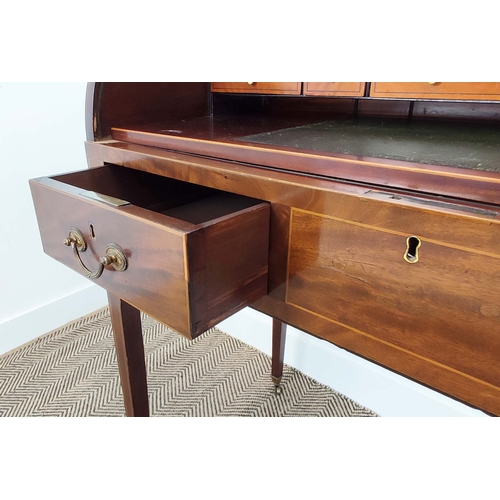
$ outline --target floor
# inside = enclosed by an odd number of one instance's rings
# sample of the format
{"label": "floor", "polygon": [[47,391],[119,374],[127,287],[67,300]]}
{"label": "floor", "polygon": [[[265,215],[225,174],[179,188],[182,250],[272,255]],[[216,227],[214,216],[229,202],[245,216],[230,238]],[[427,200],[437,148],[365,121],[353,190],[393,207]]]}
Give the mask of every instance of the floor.
{"label": "floor", "polygon": [[[450,417],[457,416],[484,417],[488,415],[420,385],[381,367],[349,353],[327,342],[314,337],[289,326],[287,333],[285,362],[383,416],[390,417]],[[105,291],[93,285],[72,295],[38,309],[16,319],[0,325],[0,354],[6,352],[64,324],[96,310],[108,304]],[[246,308],[218,325],[220,329],[270,355],[271,347],[271,319],[256,311]]]}

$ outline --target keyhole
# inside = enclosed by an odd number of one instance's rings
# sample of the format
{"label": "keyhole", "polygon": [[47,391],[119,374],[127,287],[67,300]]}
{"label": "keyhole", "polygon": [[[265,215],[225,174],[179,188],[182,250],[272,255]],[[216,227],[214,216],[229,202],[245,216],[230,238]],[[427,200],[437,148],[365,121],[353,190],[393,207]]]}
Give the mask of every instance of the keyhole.
{"label": "keyhole", "polygon": [[95,235],[94,228],[93,224],[89,224],[89,232],[92,239],[95,239]]}
{"label": "keyhole", "polygon": [[416,263],[418,260],[418,250],[421,245],[421,240],[417,237],[411,236],[406,239],[407,244],[406,249],[404,256],[404,260],[410,263]]}

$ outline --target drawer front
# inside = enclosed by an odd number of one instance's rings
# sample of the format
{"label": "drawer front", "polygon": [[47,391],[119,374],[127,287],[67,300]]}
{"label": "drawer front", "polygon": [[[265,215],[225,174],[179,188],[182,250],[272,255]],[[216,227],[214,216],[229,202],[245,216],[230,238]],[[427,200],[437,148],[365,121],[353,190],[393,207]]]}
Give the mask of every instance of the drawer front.
{"label": "drawer front", "polygon": [[[460,239],[454,244],[434,240],[418,234],[416,227],[408,227],[408,233],[294,209],[292,214],[286,302],[350,330],[353,335],[359,335],[378,341],[383,347],[392,346],[396,357],[398,352],[413,355],[418,363],[425,361],[477,382],[480,388],[496,397],[496,412],[500,408],[500,365],[497,360],[500,349],[500,254],[462,247]],[[420,247],[409,252],[419,256],[415,260],[405,254],[409,236],[419,237]],[[500,241],[498,225],[490,227],[480,221],[478,230],[496,231],[496,239]],[[435,381],[426,379],[424,372],[411,375],[432,386]],[[391,367],[397,365],[397,360],[389,358],[384,360],[376,359]],[[422,213],[421,219],[439,216]],[[395,220],[402,215],[393,210],[392,216]],[[410,240],[415,248],[418,240]]]}
{"label": "drawer front", "polygon": [[364,82],[306,82],[304,85],[304,94],[314,96],[331,96],[360,97],[364,96],[366,83]]}
{"label": "drawer front", "polygon": [[370,97],[404,98],[413,99],[434,99],[457,100],[500,100],[500,83],[496,82],[387,82],[375,82],[371,84],[370,93]]}
{"label": "drawer front", "polygon": [[[227,203],[234,205],[227,213],[222,213],[203,198],[184,206],[170,208],[162,213],[131,204],[115,206],[92,199],[92,192],[79,186],[94,187],[87,179],[102,181],[99,170],[106,172],[110,167],[103,167],[56,178],[43,178],[30,181],[43,246],[46,253],[79,273],[85,274],[72,248],[63,244],[72,228],[78,228],[87,244],[86,250],[78,252],[82,262],[91,271],[97,270],[99,258],[105,256],[110,243],[118,245],[124,252],[127,262],[126,269],[121,272],[108,265],[94,282],[191,339],[263,295],[267,292],[267,262],[269,215],[269,205],[256,200],[240,203],[238,198]],[[117,183],[111,194],[115,196],[120,193],[121,185]],[[120,170],[128,170],[116,166],[113,173],[120,177]],[[159,177],[137,172],[140,178]],[[213,218],[207,220],[206,211],[213,211]],[[199,211],[204,211],[200,222],[196,221]],[[77,177],[76,186],[65,182],[67,177],[72,183]],[[96,182],[95,190],[102,186],[102,182]]]}
{"label": "drawer front", "polygon": [[214,82],[210,84],[212,92],[241,93],[272,94],[280,94],[299,95],[301,92],[301,82]]}

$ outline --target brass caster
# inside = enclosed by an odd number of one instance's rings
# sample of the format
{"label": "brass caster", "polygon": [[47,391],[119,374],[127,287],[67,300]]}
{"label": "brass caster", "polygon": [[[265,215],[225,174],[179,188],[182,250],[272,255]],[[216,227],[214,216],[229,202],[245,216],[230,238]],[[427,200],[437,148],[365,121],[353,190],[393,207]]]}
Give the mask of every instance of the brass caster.
{"label": "brass caster", "polygon": [[275,386],[275,394],[279,395],[282,391],[281,390],[280,381],[281,383],[281,376],[279,377],[271,376],[271,378]]}

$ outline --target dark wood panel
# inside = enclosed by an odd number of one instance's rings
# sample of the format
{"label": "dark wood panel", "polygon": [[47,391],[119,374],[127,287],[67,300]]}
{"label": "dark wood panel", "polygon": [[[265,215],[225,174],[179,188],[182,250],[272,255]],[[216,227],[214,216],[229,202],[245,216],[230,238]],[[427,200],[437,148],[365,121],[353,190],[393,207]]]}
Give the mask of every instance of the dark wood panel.
{"label": "dark wood panel", "polygon": [[[438,363],[500,388],[500,371],[497,354],[500,344],[500,253],[478,253],[475,247],[463,249],[459,237],[456,245],[443,244],[439,241],[430,241],[418,232],[419,227],[409,224],[404,234],[367,225],[297,210],[292,210],[289,274],[286,301],[350,328],[407,350],[434,363]],[[404,259],[408,237],[418,238],[421,243],[418,253],[419,258],[410,263]],[[440,217],[435,217],[436,226],[440,224]]]}
{"label": "dark wood panel", "polygon": [[[420,198],[379,191],[324,179],[310,178],[280,171],[266,171],[256,167],[234,164],[127,144],[101,145],[94,143],[86,145],[94,156],[129,167],[159,173],[163,175],[257,198],[272,201],[269,280],[271,285],[271,294],[256,301],[254,307],[283,321],[325,339],[425,384],[492,413],[500,413],[500,399],[497,387],[470,374],[451,369],[444,364],[411,351],[405,347],[376,336],[373,331],[364,332],[350,325],[345,326],[327,316],[335,307],[311,311],[317,304],[290,305],[283,301],[283,275],[286,271],[285,255],[288,244],[289,210],[294,207],[328,216],[355,222],[359,227],[372,226],[374,232],[391,235],[404,242],[410,228],[416,228],[424,243],[451,249],[452,256],[467,253],[464,249],[474,249],[472,261],[462,259],[460,265],[470,267],[473,277],[478,275],[476,262],[484,258],[493,260],[492,254],[498,246],[499,220],[495,207],[479,204]],[[486,322],[495,322],[495,304],[487,304],[479,314]],[[322,238],[321,233],[312,234],[304,233],[303,238],[312,247],[321,248]],[[309,257],[305,251],[300,258],[312,265],[321,258],[318,251]],[[445,252],[439,254],[446,273],[449,265]],[[369,241],[367,252],[377,252],[377,242]],[[410,267],[402,258],[404,249],[397,249],[397,258]],[[449,297],[442,307],[453,308]],[[451,287],[464,286],[459,279]],[[308,289],[305,293],[314,297],[314,291]],[[388,253],[380,249],[382,259]],[[394,274],[390,276],[394,283],[398,275]],[[492,363],[493,356],[487,357],[487,362]],[[499,286],[493,281],[489,281],[494,288]],[[486,279],[494,280],[495,273]],[[379,311],[383,318],[383,307]]]}
{"label": "dark wood panel", "polygon": [[[445,199],[438,197],[409,196],[404,191],[382,190],[324,179],[236,164],[127,144],[109,144],[87,143],[87,149],[94,155],[99,155],[103,160],[130,168],[163,175],[167,177],[271,202],[289,207],[294,207],[387,228],[388,223],[396,230],[403,232],[407,224],[415,224],[428,238],[456,243],[457,237],[461,238],[464,246],[487,250],[496,246],[495,233],[491,231],[490,226],[496,227],[500,220],[498,207],[484,204]],[[427,219],[426,213],[440,213],[442,223],[437,226]],[[474,222],[478,216],[482,218],[483,231],[477,232],[479,225]],[[394,207],[398,207],[399,218],[395,218]]]}
{"label": "dark wood panel", "polygon": [[[30,181],[44,249],[49,255],[80,273],[82,270],[72,249],[62,244],[72,227],[77,227],[83,234],[89,248],[80,255],[88,270],[96,271],[100,257],[104,257],[108,243],[115,243],[123,249],[128,261],[127,270],[120,272],[108,267],[96,281],[97,284],[188,337],[197,336],[218,322],[267,293],[269,218],[269,204],[176,181],[118,167],[109,166],[60,176],[56,179],[46,178]],[[146,208],[130,204],[116,207],[88,198],[87,188],[123,199],[135,186],[129,182],[102,183],[106,179],[113,179],[116,169],[121,170],[124,179],[149,179],[151,197],[148,204],[147,193],[139,190],[130,199],[142,203]],[[179,192],[185,194],[187,203],[193,198],[188,195],[190,186],[195,192],[202,190],[204,197],[184,206],[182,197],[169,195],[180,186]],[[191,205],[195,206],[202,216],[192,221]]]}
{"label": "dark wood panel", "polygon": [[378,99],[362,99],[364,100],[359,100],[358,105],[357,115],[361,117],[364,116],[388,117],[401,118],[409,118],[411,114],[411,101],[397,101]]}
{"label": "dark wood panel", "polygon": [[278,393],[279,391],[279,385],[282,377],[284,361],[284,356],[287,324],[283,323],[275,318],[273,318],[272,335],[272,359],[271,376]]}
{"label": "dark wood panel", "polygon": [[86,108],[86,124],[87,136],[91,129],[96,140],[102,140],[110,137],[110,130],[112,126],[137,125],[147,123],[152,123],[172,118],[185,119],[200,116],[207,116],[210,112],[210,89],[208,83],[196,82],[170,82],[166,83],[148,82],[129,82],[125,83],[108,82],[95,84],[88,89]]}
{"label": "dark wood panel", "polygon": [[104,168],[99,168],[68,173],[51,177],[53,179],[85,190],[94,191],[125,200],[134,205],[154,211],[165,211],[171,207],[176,207],[203,199],[213,194],[213,190],[199,185],[186,183],[162,176],[148,174],[144,172],[128,169],[126,170],[115,165],[108,165]]}
{"label": "dark wood panel", "polygon": [[273,203],[271,207],[270,235],[269,254],[269,293],[275,297],[284,300],[285,296],[287,273],[288,251],[288,238],[290,227],[290,207],[277,203]]}
{"label": "dark wood panel", "polygon": [[[441,102],[420,100],[414,102],[412,113],[412,117],[416,119],[435,119],[458,120],[474,122],[498,122],[500,119],[500,103],[462,102]],[[403,103],[408,101],[391,101]],[[388,102],[378,100],[375,102]]]}
{"label": "dark wood panel", "polygon": [[[270,206],[266,203],[260,203],[207,226],[188,236],[187,246],[189,254],[193,255],[189,260],[189,271],[190,293],[198,305],[198,309],[192,314],[193,330],[196,335],[200,334],[267,293],[268,289],[268,258]],[[202,254],[197,256],[192,254]]]}
{"label": "dark wood panel", "polygon": [[[213,115],[215,119],[221,116],[230,115],[246,119],[250,116],[264,118],[271,117],[275,120],[286,119],[290,126],[302,119],[320,121],[326,117],[347,116],[352,116],[355,111],[356,99],[339,97],[335,99],[327,99],[315,96],[301,96],[289,95],[284,98],[279,96],[214,93],[212,97],[213,101]],[[387,108],[393,101],[383,100]]]}
{"label": "dark wood panel", "polygon": [[433,389],[492,414],[500,415],[500,393],[498,388],[462,373],[450,370],[446,366],[436,363],[430,363],[427,359],[415,355],[405,349],[383,342],[371,335],[362,333],[338,324],[311,312],[275,299],[270,296],[264,296],[253,304],[252,308],[269,315],[278,318],[286,323],[320,338],[333,343],[355,354],[385,367],[391,369]]}

